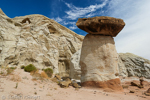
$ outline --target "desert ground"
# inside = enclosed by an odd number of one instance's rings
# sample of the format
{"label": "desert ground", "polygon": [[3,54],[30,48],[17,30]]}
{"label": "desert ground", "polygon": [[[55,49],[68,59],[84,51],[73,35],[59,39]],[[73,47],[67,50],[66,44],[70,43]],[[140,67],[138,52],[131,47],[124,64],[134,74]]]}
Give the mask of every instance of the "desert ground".
{"label": "desert ground", "polygon": [[[141,89],[135,86],[131,86],[130,83],[131,81],[136,83],[139,84],[139,82],[138,78],[134,77],[130,78],[121,78],[122,85],[124,86],[124,91],[122,92],[116,92],[112,90],[108,89],[90,88],[81,87],[80,89],[76,89],[71,86],[70,86],[67,88],[62,88],[50,79],[38,80],[34,80],[30,73],[24,71],[23,69],[17,68],[10,74],[6,76],[2,75],[0,77],[0,100],[150,100],[150,96],[147,96],[143,93],[147,91],[150,86],[150,80],[148,80],[144,79],[144,88]],[[130,91],[134,91],[134,93],[130,93]]]}

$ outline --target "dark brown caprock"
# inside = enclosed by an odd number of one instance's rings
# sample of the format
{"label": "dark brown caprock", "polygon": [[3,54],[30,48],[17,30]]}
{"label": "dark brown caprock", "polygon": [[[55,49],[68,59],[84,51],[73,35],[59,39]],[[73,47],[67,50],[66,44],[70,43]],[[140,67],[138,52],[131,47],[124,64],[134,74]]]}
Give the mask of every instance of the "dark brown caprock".
{"label": "dark brown caprock", "polygon": [[99,16],[101,17],[86,18],[79,18],[76,24],[78,28],[79,28],[85,31],[90,34],[99,34],[103,35],[110,36],[114,37],[117,36],[118,33],[122,30],[125,25],[124,21],[121,19],[111,17],[105,16]]}

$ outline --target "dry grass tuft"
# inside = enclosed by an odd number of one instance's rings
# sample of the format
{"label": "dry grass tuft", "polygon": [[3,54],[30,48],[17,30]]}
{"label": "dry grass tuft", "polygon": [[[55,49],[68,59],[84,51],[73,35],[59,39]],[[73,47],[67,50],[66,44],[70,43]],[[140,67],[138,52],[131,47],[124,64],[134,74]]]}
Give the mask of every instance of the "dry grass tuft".
{"label": "dry grass tuft", "polygon": [[10,80],[16,82],[20,82],[21,81],[21,77],[18,75],[10,75],[9,78]]}
{"label": "dry grass tuft", "polygon": [[37,78],[32,78],[32,81],[37,81]]}
{"label": "dry grass tuft", "polygon": [[34,75],[39,74],[39,70],[33,70],[35,71],[31,71],[30,74],[30,75]]}
{"label": "dry grass tuft", "polygon": [[49,78],[47,74],[43,71],[41,73],[41,77],[44,78],[48,79]]}
{"label": "dry grass tuft", "polygon": [[18,67],[11,67],[5,66],[7,67],[2,66],[0,69],[0,75],[5,76],[14,74],[13,73],[13,71]]}
{"label": "dry grass tuft", "polygon": [[40,74],[39,70],[34,71],[30,72],[30,76],[31,74],[33,78],[32,77],[32,81],[42,80],[47,79],[49,79],[48,74],[47,76],[46,72],[42,71]]}

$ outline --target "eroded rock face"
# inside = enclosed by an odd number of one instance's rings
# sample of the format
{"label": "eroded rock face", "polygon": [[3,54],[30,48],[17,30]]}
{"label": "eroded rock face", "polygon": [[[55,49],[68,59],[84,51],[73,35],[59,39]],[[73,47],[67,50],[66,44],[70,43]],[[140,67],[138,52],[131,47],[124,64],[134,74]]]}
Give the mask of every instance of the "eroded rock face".
{"label": "eroded rock face", "polygon": [[61,76],[69,76],[69,70],[70,72],[69,63],[70,59],[72,55],[73,54],[81,48],[83,38],[84,37],[77,34],[63,26],[52,20],[42,15],[34,14],[36,15],[29,15],[20,17],[16,17],[12,19],[8,17],[1,11],[0,12],[0,66],[19,67],[22,65],[34,64],[36,67],[40,69],[49,67],[53,69],[54,69],[54,73],[60,73]]}
{"label": "eroded rock face", "polygon": [[79,50],[75,53],[73,54],[70,60],[70,65],[69,63],[70,71],[70,78],[80,80],[81,76],[81,68],[79,64],[80,61],[81,49]]}
{"label": "eroded rock face", "polygon": [[105,36],[97,35],[87,34],[84,39],[82,47],[80,59],[81,73],[81,82],[82,86],[87,86],[103,88],[110,88],[114,90],[122,91],[122,86],[121,88],[120,80],[118,74],[119,76],[118,61],[118,55],[116,51],[114,40],[111,36]]}
{"label": "eroded rock face", "polygon": [[129,53],[119,53],[119,56],[122,61],[123,62],[119,64],[123,64],[120,66],[119,65],[120,69],[124,67],[124,65],[126,69],[120,71],[120,74],[122,74],[122,72],[127,72],[127,76],[126,74],[127,77],[133,76],[144,77],[148,79],[150,79],[150,61],[139,56]]}
{"label": "eroded rock face", "polygon": [[101,17],[86,18],[79,18],[76,24],[78,27],[79,28],[87,32],[87,33],[94,34],[99,34],[104,35],[108,36],[107,35],[115,37],[123,28],[125,25],[124,21],[121,19],[119,19],[111,17],[103,16],[99,16]]}

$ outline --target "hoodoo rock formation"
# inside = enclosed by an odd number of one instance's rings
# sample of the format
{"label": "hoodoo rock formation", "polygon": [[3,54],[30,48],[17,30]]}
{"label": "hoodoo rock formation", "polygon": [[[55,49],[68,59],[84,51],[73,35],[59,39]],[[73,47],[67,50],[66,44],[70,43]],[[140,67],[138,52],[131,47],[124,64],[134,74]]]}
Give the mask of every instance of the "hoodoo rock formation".
{"label": "hoodoo rock formation", "polygon": [[114,90],[121,91],[123,90],[121,84],[120,84],[118,64],[118,55],[115,47],[115,43],[113,37],[117,35],[122,29],[125,25],[124,21],[122,19],[118,19],[110,17],[106,17],[102,16],[101,17],[85,18],[81,19],[81,18],[77,21],[76,25],[81,29],[82,29],[90,34],[88,34],[86,35],[83,41],[81,52],[80,60],[81,72],[81,82],[82,86],[105,88],[109,88]]}

